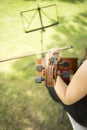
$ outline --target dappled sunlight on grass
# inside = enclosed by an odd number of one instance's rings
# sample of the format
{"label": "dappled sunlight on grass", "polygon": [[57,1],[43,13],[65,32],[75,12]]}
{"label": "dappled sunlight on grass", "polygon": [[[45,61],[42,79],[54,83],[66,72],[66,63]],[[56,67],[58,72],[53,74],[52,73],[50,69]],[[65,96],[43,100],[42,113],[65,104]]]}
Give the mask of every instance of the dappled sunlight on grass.
{"label": "dappled sunlight on grass", "polygon": [[[8,0],[4,0],[0,2],[0,59],[3,59],[11,57],[24,55],[37,52],[42,51],[42,47],[41,40],[43,40],[43,46],[43,50],[45,50],[54,47],[63,47],[71,45],[75,48],[62,52],[62,56],[70,57],[77,57],[81,59],[83,58],[85,54],[84,51],[87,46],[87,9],[86,4],[87,6],[87,1],[78,1],[71,0],[73,1],[67,0],[66,2],[63,0],[53,1],[55,0],[45,1],[38,0],[33,1],[27,0],[19,0],[12,1]],[[36,75],[36,59],[40,57],[41,59],[41,54],[36,56],[29,57],[27,58],[21,59],[0,63],[0,123],[0,128],[4,130],[4,129],[8,128],[10,130],[59,130],[72,130],[71,126],[66,115],[65,114],[63,125],[58,125],[58,121],[61,115],[61,106],[53,101],[49,95],[44,83],[38,84],[34,82]],[[43,39],[41,36],[42,30],[37,31],[30,33],[25,33],[23,29],[22,20],[21,22],[20,12],[28,9],[32,9],[37,7],[38,5],[43,6],[49,5],[57,3],[59,20],[59,24],[55,26],[48,28],[43,31]],[[54,17],[54,11],[48,9],[49,13]],[[47,24],[49,22],[47,18],[43,17]],[[32,27],[36,27],[35,25],[37,20],[33,23]]]}
{"label": "dappled sunlight on grass", "polygon": [[[26,130],[30,129],[35,130],[44,130],[53,129],[55,128],[57,130],[58,128],[62,130],[64,130],[63,127],[57,125],[57,123],[59,116],[60,115],[56,116],[56,113],[60,113],[58,111],[60,110],[61,112],[60,106],[59,106],[53,102],[51,98],[49,96],[47,91],[43,85],[39,85],[33,82],[32,81],[31,77],[30,80],[21,78],[14,77],[16,78],[14,79],[11,77],[5,76],[0,74],[0,99],[3,99],[1,100],[0,101],[1,106],[0,109],[0,128],[1,128],[5,129],[7,125],[9,129],[12,130],[18,129],[19,130]],[[49,123],[52,122],[53,122],[54,125],[53,126]],[[10,125],[9,123],[10,121]]]}

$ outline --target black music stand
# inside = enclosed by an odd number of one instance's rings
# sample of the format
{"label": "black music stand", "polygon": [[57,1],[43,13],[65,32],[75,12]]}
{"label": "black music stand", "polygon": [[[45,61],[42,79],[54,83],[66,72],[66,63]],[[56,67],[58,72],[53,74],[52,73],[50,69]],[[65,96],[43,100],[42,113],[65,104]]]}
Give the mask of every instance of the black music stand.
{"label": "black music stand", "polygon": [[[44,32],[46,28],[59,24],[58,19],[57,7],[56,4],[52,4],[54,5],[50,5],[42,7],[41,8],[38,4],[38,7],[34,9],[23,11],[20,13],[22,20],[25,33],[29,33],[34,31],[41,30],[41,51],[43,51],[43,32]],[[53,17],[51,13],[50,15],[48,10],[47,12],[47,9],[51,9],[51,11],[54,7],[55,11],[55,14],[53,14],[57,17]],[[36,24],[36,25],[34,28],[32,25],[33,22],[37,23]],[[47,23],[46,25],[44,20],[46,17]]]}
{"label": "black music stand", "polygon": [[[25,33],[29,33],[35,31],[41,30],[41,51],[43,51],[43,33],[45,30],[45,29],[55,25],[58,25],[59,24],[59,20],[58,15],[57,8],[56,4],[52,4],[54,5],[50,5],[42,7],[41,8],[38,4],[38,7],[34,9],[28,10],[27,10],[20,12],[20,13],[22,20],[23,25]],[[56,17],[54,17],[56,18],[52,17],[52,13],[50,16],[46,9],[49,8],[47,9],[51,9],[51,12],[54,6],[55,10],[55,13]],[[60,119],[58,123],[61,124],[63,123],[64,111],[64,109],[62,109],[62,114]],[[37,27],[33,28],[32,24],[35,19],[36,19],[36,24],[38,24],[38,25]],[[43,16],[47,18],[46,21],[48,18],[48,23],[46,24],[44,24],[45,21],[43,20]],[[44,57],[43,53],[42,55],[42,59]],[[29,13],[30,13],[29,15],[25,15]],[[30,14],[31,18],[29,16]],[[38,20],[38,23],[37,22]]]}

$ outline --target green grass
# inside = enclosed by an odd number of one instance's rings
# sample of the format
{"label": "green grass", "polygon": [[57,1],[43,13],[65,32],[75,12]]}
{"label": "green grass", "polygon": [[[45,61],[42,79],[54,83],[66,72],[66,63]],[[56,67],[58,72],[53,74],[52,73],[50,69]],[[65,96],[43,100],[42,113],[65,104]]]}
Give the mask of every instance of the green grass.
{"label": "green grass", "polygon": [[34,129],[38,130],[42,129],[42,130],[46,129],[45,130],[51,129],[50,130],[56,129],[55,130],[59,129],[63,130],[68,129],[70,129],[70,124],[68,123],[68,119],[65,114],[64,120],[64,124],[59,126],[58,121],[60,119],[61,107],[52,100],[48,94],[47,90],[44,85],[38,85],[29,77],[28,79],[22,78],[19,77],[21,76],[11,76],[7,77],[4,75],[0,75],[0,97],[0,119],[0,129],[3,130],[7,129],[12,130],[27,130],[29,129],[36,130]]}
{"label": "green grass", "polygon": [[[43,1],[39,0],[35,1],[25,0],[1,0],[0,3],[0,60],[10,56],[22,55],[27,54],[31,52],[36,52],[41,50],[41,31],[34,32],[26,34],[23,29],[22,20],[21,22],[20,12],[25,10],[30,9],[36,8],[38,4],[42,6],[49,5],[56,3],[58,8],[59,22],[58,26],[51,27],[45,30],[43,38],[44,44],[44,50],[54,47],[63,47],[73,45],[73,49],[62,52],[62,56],[73,57],[77,57],[81,60],[85,55],[85,51],[84,51],[87,46],[87,35],[86,37],[87,31],[87,11],[86,7],[87,3],[86,1],[74,1],[66,0],[66,3],[64,0],[52,1]],[[59,130],[72,130],[71,126],[65,113],[63,125],[58,125],[58,121],[61,115],[61,106],[53,101],[49,95],[45,87],[44,83],[36,84],[34,81],[36,74],[35,65],[36,59],[41,56],[35,56],[31,57],[7,62],[0,63],[0,130]],[[54,11],[50,10],[48,11],[54,15]],[[32,25],[35,26],[35,23]]]}

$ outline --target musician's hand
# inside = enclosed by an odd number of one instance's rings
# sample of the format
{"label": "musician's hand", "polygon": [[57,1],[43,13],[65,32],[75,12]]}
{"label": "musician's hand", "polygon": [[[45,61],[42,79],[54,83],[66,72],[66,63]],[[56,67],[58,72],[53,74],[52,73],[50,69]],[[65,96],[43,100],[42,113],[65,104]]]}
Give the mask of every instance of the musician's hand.
{"label": "musician's hand", "polygon": [[49,55],[53,55],[57,54],[58,56],[59,53],[58,48],[52,48],[49,53],[51,54]]}

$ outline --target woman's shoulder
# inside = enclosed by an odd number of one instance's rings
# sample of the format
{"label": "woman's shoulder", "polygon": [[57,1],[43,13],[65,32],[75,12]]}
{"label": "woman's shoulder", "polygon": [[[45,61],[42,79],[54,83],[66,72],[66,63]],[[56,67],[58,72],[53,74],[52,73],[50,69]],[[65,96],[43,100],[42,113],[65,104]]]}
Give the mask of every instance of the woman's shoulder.
{"label": "woman's shoulder", "polygon": [[85,59],[84,62],[87,62],[87,59]]}
{"label": "woman's shoulder", "polygon": [[86,65],[87,67],[87,59],[83,61],[82,65]]}

